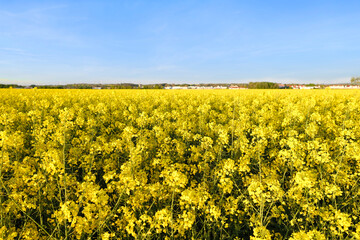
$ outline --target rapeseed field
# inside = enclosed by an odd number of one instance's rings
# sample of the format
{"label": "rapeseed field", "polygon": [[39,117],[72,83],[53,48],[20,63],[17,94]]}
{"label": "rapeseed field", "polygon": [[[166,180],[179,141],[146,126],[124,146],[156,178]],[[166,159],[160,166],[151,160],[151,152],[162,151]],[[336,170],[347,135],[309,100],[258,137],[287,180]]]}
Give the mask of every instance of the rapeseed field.
{"label": "rapeseed field", "polygon": [[4,89],[0,94],[0,239],[249,239],[360,239],[360,91],[354,90],[118,90],[76,90]]}

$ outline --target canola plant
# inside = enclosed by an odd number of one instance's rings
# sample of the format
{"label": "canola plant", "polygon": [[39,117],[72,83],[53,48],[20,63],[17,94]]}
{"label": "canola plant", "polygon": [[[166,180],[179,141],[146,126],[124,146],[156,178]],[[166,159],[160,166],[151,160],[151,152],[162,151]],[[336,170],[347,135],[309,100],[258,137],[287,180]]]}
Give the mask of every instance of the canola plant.
{"label": "canola plant", "polygon": [[120,90],[28,90],[6,89],[0,91],[0,239],[295,239],[360,239],[360,92],[356,90]]}

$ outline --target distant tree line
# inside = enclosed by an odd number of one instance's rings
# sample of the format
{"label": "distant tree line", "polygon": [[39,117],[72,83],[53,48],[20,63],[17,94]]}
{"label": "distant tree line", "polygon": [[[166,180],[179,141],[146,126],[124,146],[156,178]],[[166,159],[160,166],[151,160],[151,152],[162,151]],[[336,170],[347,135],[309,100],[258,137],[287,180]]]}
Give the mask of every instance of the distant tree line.
{"label": "distant tree line", "polygon": [[56,85],[35,85],[25,86],[14,84],[0,84],[0,88],[35,88],[35,87],[39,89],[91,89],[95,88],[108,89],[163,89],[165,88],[165,84],[149,84],[145,85],[128,83],[123,83],[119,84],[78,84]]}
{"label": "distant tree line", "polygon": [[[280,84],[272,82],[251,82],[249,83],[233,83],[229,84],[225,83],[214,83],[192,84],[165,84],[136,84],[130,83],[108,84],[95,84],[83,83],[77,84],[55,85],[35,85],[25,86],[14,84],[0,84],[0,88],[28,88],[49,89],[91,89],[95,88],[108,89],[163,89],[166,87],[174,86],[187,87],[191,86],[210,87],[215,87],[219,86],[224,87],[236,86],[241,87],[252,89],[285,89],[290,87],[285,84]],[[351,77],[351,84],[360,84],[360,77]],[[306,84],[306,86],[316,86],[312,83],[310,84]]]}
{"label": "distant tree line", "polygon": [[165,84],[154,84],[152,85],[142,85],[142,88],[145,89],[163,89],[165,88]]}
{"label": "distant tree line", "polygon": [[251,89],[278,89],[279,87],[280,86],[276,83],[270,82],[251,82],[248,84],[248,88]]}
{"label": "distant tree line", "polygon": [[15,84],[0,84],[0,88],[23,88],[25,87]]}

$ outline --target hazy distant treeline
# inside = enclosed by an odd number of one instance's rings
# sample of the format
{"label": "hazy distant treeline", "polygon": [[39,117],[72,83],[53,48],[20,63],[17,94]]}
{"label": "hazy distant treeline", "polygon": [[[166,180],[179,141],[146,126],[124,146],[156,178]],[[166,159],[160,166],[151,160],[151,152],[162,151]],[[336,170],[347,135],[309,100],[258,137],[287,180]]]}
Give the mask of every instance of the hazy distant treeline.
{"label": "hazy distant treeline", "polygon": [[[14,84],[0,84],[0,88],[28,88],[49,89],[163,89],[168,86],[181,86],[183,87],[192,86],[195,84],[164,84],[166,83],[160,84],[134,84],[130,83],[112,84],[89,84],[83,83],[85,84],[77,84],[55,85],[34,85],[26,86]],[[213,86],[213,87],[218,86],[223,86],[227,87],[235,85],[239,87],[243,87],[251,89],[279,89],[279,83],[267,82],[251,82],[247,84],[246,83],[238,84],[196,84],[196,86],[202,86],[206,87]]]}
{"label": "hazy distant treeline", "polygon": [[271,82],[251,82],[248,84],[248,88],[251,89],[277,89],[279,88],[279,84]]}
{"label": "hazy distant treeline", "polygon": [[163,89],[165,86],[165,84],[152,84],[144,85],[138,84],[125,83],[121,84],[78,84],[56,85],[34,85],[26,86],[14,84],[0,84],[0,88],[35,88],[35,87],[39,89],[91,89],[95,88],[108,89]]}
{"label": "hazy distant treeline", "polygon": [[22,88],[24,87],[19,85],[13,84],[0,84],[0,88]]}

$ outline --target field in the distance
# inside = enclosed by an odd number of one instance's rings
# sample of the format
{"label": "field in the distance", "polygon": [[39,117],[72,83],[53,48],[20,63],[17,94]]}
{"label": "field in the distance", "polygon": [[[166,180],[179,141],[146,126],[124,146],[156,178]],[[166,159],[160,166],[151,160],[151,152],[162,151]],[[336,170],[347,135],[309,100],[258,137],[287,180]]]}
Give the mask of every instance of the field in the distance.
{"label": "field in the distance", "polygon": [[181,90],[177,91],[151,90],[30,90],[5,89],[0,92],[0,239],[236,239],[360,239],[360,91],[354,90],[241,90]]}

